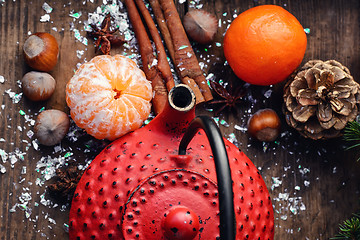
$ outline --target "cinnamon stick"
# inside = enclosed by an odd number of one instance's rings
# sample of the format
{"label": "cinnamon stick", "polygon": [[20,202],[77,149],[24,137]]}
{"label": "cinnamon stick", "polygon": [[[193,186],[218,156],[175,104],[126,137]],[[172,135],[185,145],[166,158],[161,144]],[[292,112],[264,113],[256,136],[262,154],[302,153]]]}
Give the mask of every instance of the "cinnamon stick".
{"label": "cinnamon stick", "polygon": [[154,14],[161,33],[163,37],[165,43],[167,47],[167,49],[172,60],[173,62],[175,58],[174,47],[174,46],[172,42],[171,36],[166,23],[165,18],[158,0],[149,0],[149,2],[153,11]]}
{"label": "cinnamon stick", "polygon": [[150,34],[155,45],[158,57],[157,58],[158,61],[157,66],[158,69],[161,73],[166,85],[168,91],[170,91],[175,85],[175,84],[170,67],[169,63],[168,63],[166,54],[165,49],[162,43],[162,40],[154,22],[150,14],[143,1],[144,0],[136,0],[136,5],[138,6],[139,10],[145,21],[148,29],[149,29]]}
{"label": "cinnamon stick", "polygon": [[129,18],[131,22],[136,36],[139,44],[140,52],[143,65],[143,69],[147,79],[151,81],[154,93],[153,101],[153,107],[156,114],[160,113],[164,108],[167,101],[167,90],[164,82],[156,67],[156,59],[153,53],[153,49],[145,28],[143,24],[139,13],[136,7],[134,0],[125,0],[125,4],[128,10]]}
{"label": "cinnamon stick", "polygon": [[[156,19],[158,25],[161,32],[166,45],[170,56],[174,64],[175,62],[176,64],[175,57],[175,51],[170,32],[166,23],[164,15],[158,0],[151,0],[149,1]],[[181,76],[180,68],[175,66],[176,70],[180,76],[182,83],[186,84],[187,85],[191,88],[195,95],[196,101],[197,104],[205,101],[204,97],[195,81],[192,78]]]}
{"label": "cinnamon stick", "polygon": [[186,76],[187,77],[194,80],[200,89],[201,92],[206,102],[213,99],[210,89],[208,85],[205,77],[200,67],[195,54],[188,39],[180,18],[174,3],[173,0],[158,0],[163,12],[169,32],[170,32],[175,54],[174,59],[175,65],[179,70],[180,76],[183,80]]}

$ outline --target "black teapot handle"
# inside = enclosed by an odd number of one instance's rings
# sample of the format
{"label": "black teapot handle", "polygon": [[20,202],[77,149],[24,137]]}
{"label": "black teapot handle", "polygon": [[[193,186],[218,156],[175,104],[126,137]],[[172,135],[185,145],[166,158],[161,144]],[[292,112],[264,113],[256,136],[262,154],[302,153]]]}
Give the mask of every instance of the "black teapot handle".
{"label": "black teapot handle", "polygon": [[220,226],[220,236],[222,240],[235,240],[236,230],[235,225],[236,223],[234,211],[233,194],[232,181],[229,163],[224,141],[219,129],[213,120],[207,116],[197,116],[192,121],[186,131],[179,145],[179,155],[185,155],[187,147],[190,142],[199,129],[203,129],[209,141],[212,151],[214,157],[219,193]]}

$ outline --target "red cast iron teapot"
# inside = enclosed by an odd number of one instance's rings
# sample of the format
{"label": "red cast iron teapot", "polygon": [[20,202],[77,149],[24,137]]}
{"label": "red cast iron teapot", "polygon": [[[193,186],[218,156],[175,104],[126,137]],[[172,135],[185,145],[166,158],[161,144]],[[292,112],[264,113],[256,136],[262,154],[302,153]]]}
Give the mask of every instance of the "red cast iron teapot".
{"label": "red cast iron teapot", "polygon": [[214,239],[231,240],[237,239],[262,240],[274,239],[274,216],[270,196],[260,173],[250,160],[234,145],[222,137],[215,123],[210,118],[203,116],[195,117],[195,97],[190,88],[180,83],[169,94],[169,101],[165,110],[144,127],[124,136],[110,144],[94,159],[81,178],[74,195],[70,212],[69,227],[70,239],[131,239],[154,240],[164,239],[173,240],[184,240],[197,239],[210,240]]}

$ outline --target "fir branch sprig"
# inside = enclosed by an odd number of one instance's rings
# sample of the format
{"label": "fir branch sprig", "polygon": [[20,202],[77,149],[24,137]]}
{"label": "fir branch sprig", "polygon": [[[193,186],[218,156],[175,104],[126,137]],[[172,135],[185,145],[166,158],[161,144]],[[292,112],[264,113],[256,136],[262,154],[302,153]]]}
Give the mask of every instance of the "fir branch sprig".
{"label": "fir branch sprig", "polygon": [[356,214],[352,214],[355,216],[351,218],[344,221],[343,225],[340,224],[339,227],[339,233],[333,238],[330,239],[344,240],[348,239],[353,240],[360,240],[360,215]]}
{"label": "fir branch sprig", "polygon": [[[358,121],[353,121],[348,123],[344,130],[344,139],[349,142],[351,142],[352,145],[347,148],[347,150],[358,147],[360,147],[360,122]],[[357,160],[358,161],[360,160],[360,156]]]}

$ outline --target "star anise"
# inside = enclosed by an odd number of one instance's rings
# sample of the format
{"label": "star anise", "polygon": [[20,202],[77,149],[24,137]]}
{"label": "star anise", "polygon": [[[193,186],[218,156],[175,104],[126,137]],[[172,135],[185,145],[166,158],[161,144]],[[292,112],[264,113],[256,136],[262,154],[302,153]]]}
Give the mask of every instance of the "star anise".
{"label": "star anise", "polygon": [[49,185],[48,188],[53,196],[60,200],[66,201],[70,199],[74,193],[77,185],[82,175],[82,171],[78,169],[78,167],[74,164],[72,164],[67,167],[63,169],[60,169],[60,168],[56,170],[56,182],[52,184]]}
{"label": "star anise", "polygon": [[236,105],[246,93],[247,92],[247,88],[245,84],[241,84],[234,87],[233,84],[233,80],[229,80],[227,86],[225,87],[219,83],[214,81],[210,80],[210,84],[211,88],[223,99],[216,100],[212,100],[209,104],[223,104],[220,108],[215,111],[215,116],[218,116],[222,110],[223,111],[227,106],[230,110],[234,108],[236,111]]}
{"label": "star anise", "polygon": [[117,31],[118,31],[118,27],[112,30],[110,30],[111,26],[111,15],[107,14],[101,24],[101,28],[100,29],[95,25],[94,24],[90,25],[92,27],[92,31],[87,33],[89,36],[95,39],[95,51],[100,50],[103,54],[108,55],[110,54],[110,50],[112,46],[117,46],[122,44],[126,41],[125,40],[122,36],[116,35],[113,34]]}

